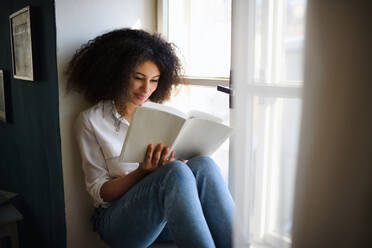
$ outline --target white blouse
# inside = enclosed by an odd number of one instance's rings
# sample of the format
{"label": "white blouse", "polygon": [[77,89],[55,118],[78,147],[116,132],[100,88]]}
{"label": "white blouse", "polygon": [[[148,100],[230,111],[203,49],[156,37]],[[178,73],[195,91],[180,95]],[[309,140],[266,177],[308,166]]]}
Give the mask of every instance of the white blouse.
{"label": "white blouse", "polygon": [[85,181],[86,189],[93,199],[95,207],[107,207],[111,204],[108,202],[104,202],[100,195],[100,189],[105,182],[117,177],[127,174],[134,170],[138,167],[139,163],[129,163],[119,162],[119,157],[124,140],[130,123],[122,117],[117,111],[113,101],[102,101],[93,106],[85,111],[81,112],[76,122],[76,132],[82,160],[82,165],[85,176]]}

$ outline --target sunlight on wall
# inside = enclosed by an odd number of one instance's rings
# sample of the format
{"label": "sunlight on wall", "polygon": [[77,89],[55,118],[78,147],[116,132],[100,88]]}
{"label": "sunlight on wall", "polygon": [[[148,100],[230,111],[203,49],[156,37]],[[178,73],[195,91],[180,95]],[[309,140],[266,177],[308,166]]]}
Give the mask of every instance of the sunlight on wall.
{"label": "sunlight on wall", "polygon": [[134,29],[139,29],[143,26],[141,20],[139,19],[138,18],[134,25],[133,24],[131,28]]}

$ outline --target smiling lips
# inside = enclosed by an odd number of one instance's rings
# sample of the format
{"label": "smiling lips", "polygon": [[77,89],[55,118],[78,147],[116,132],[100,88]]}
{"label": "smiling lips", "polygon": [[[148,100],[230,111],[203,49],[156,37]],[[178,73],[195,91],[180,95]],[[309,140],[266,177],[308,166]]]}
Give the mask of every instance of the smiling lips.
{"label": "smiling lips", "polygon": [[138,99],[142,101],[146,99],[146,96],[141,94],[135,94],[135,95]]}

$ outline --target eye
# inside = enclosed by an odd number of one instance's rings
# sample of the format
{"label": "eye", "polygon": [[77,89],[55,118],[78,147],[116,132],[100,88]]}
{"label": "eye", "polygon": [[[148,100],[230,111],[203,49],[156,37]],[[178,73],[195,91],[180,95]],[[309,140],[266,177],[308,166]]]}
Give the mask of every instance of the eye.
{"label": "eye", "polygon": [[135,76],[134,79],[139,80],[143,80],[143,78]]}
{"label": "eye", "polygon": [[158,79],[152,79],[151,82],[156,83],[160,82],[159,81]]}

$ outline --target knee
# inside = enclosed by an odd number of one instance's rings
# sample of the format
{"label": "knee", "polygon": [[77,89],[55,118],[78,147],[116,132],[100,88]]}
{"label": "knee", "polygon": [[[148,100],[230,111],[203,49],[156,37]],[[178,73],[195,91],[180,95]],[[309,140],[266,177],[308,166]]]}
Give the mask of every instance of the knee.
{"label": "knee", "polygon": [[202,155],[198,155],[200,156],[196,156],[192,158],[187,162],[190,163],[196,163],[201,164],[199,163],[206,164],[215,164],[214,160],[209,157],[210,156]]}
{"label": "knee", "polygon": [[219,166],[214,162],[215,161],[208,156],[202,155],[201,156],[197,156],[190,159],[187,163],[192,171],[195,173],[210,174],[219,174],[220,172]]}
{"label": "knee", "polygon": [[191,183],[195,182],[195,178],[192,172],[188,166],[184,163],[180,161],[176,160],[174,161],[169,163],[165,165],[167,172],[167,183],[173,183],[177,185],[184,183],[188,184]]}

